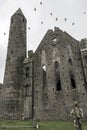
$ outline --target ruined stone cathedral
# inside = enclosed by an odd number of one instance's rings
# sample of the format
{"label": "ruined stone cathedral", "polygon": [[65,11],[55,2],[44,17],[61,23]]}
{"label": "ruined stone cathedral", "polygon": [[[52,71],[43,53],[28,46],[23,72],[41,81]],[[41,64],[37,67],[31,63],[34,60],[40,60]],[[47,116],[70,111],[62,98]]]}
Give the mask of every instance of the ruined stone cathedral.
{"label": "ruined stone cathedral", "polygon": [[85,39],[78,41],[65,32],[56,27],[52,30],[48,30],[35,52],[31,50],[28,51],[28,58],[26,55],[26,25],[27,21],[21,10],[22,9],[18,9],[11,18],[11,22],[10,26],[8,46],[4,78],[3,84],[0,84],[0,118],[5,119],[21,119],[23,115],[25,119],[31,119],[33,118],[37,120],[56,120],[61,119],[66,120],[70,119],[70,115],[71,105],[73,101],[78,101],[80,107],[82,107],[84,112],[84,119],[87,119],[87,40]]}

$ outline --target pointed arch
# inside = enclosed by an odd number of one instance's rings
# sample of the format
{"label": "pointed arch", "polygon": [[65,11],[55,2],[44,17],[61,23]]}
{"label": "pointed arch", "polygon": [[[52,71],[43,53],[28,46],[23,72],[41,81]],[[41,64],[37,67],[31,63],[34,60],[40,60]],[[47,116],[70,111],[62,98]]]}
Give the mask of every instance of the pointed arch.
{"label": "pointed arch", "polygon": [[45,87],[46,83],[46,65],[42,65],[42,73],[43,83],[43,87]]}
{"label": "pointed arch", "polygon": [[46,76],[46,68],[47,70],[46,65],[46,54],[45,50],[42,50],[41,59],[41,65],[42,73],[42,77],[43,89],[44,91],[46,89],[46,85],[47,81]]}

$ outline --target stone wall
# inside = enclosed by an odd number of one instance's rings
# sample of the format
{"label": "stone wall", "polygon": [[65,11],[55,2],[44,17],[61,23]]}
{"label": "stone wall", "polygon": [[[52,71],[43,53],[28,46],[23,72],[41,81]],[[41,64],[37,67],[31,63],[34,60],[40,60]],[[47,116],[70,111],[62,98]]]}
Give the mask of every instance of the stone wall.
{"label": "stone wall", "polygon": [[[86,94],[86,87],[85,89],[86,84],[84,74],[82,63],[81,55],[79,47],[79,42],[77,41],[65,32],[63,32],[60,30],[56,28],[55,27],[55,31],[49,30],[43,39],[40,45],[37,49],[34,56],[34,104],[35,106],[34,107],[35,115],[34,115],[36,119],[45,119],[45,120],[49,119],[53,120],[54,119],[62,119],[67,120],[65,119],[70,119],[70,115],[71,105],[73,101],[78,100],[79,104],[81,107],[84,106],[84,102],[85,104],[87,99]],[[83,109],[86,110],[86,107]],[[86,114],[85,119],[87,115],[87,114]]]}
{"label": "stone wall", "polygon": [[24,61],[24,118],[27,119],[32,119],[33,117],[33,60],[32,62],[33,55],[33,51],[28,51],[28,59],[27,57]]}
{"label": "stone wall", "polygon": [[11,22],[9,36],[9,41],[8,46],[6,63],[3,88],[1,83],[0,85],[0,118],[7,119],[20,119],[24,118],[27,119],[31,119],[33,118],[37,120],[66,120],[70,119],[70,117],[71,105],[73,101],[78,101],[80,107],[82,107],[84,111],[84,119],[87,119],[87,47],[87,40],[85,39],[84,39],[80,42],[76,40],[68,34],[64,32],[58,28],[55,27],[54,30],[48,30],[35,52],[34,54],[33,51],[28,51],[28,57],[26,57],[26,19],[21,10],[20,8],[11,18]]}

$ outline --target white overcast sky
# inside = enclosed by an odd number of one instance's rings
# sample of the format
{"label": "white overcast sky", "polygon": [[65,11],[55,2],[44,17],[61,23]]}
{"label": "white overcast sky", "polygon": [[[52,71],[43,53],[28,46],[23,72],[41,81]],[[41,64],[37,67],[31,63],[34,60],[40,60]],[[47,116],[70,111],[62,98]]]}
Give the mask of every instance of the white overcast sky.
{"label": "white overcast sky", "polygon": [[[18,8],[21,8],[27,20],[27,49],[30,50],[32,50],[31,49],[35,51],[35,50],[41,41],[48,29],[52,29],[56,26],[60,28],[61,30],[65,31],[78,40],[80,40],[84,38],[87,38],[87,0],[0,0],[0,80],[1,84],[3,82],[3,78],[5,66],[6,56],[8,41],[9,30],[10,22],[10,18],[15,12]],[[74,26],[72,25],[73,21],[75,23]],[[63,20],[67,17],[67,21]],[[32,30],[28,30],[28,27],[32,28],[30,29]],[[58,21],[56,21],[56,16],[58,19]],[[36,11],[34,11],[34,8],[36,8]],[[50,15],[51,12],[54,15]],[[41,22],[42,20],[43,24],[41,24]],[[4,33],[5,31],[6,35],[4,35]],[[42,2],[42,5],[39,3]]]}

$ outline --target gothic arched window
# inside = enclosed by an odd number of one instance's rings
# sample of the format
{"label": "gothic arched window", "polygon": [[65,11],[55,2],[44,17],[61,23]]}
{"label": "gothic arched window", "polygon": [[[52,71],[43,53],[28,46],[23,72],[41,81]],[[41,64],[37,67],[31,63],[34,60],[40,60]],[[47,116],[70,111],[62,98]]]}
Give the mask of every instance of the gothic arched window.
{"label": "gothic arched window", "polygon": [[55,61],[54,64],[54,68],[55,78],[56,90],[57,91],[61,91],[61,86],[60,75],[60,71],[59,73],[60,69],[59,71],[59,65],[58,61]]}
{"label": "gothic arched window", "polygon": [[43,86],[47,85],[46,84],[46,65],[43,65],[42,67],[43,79]]}

